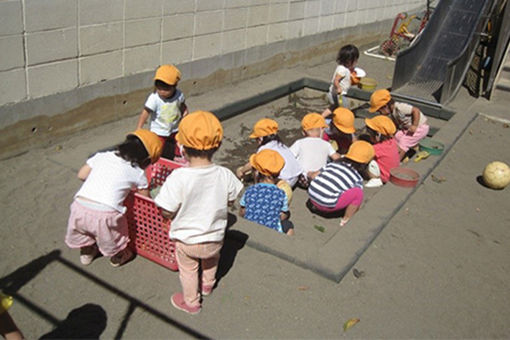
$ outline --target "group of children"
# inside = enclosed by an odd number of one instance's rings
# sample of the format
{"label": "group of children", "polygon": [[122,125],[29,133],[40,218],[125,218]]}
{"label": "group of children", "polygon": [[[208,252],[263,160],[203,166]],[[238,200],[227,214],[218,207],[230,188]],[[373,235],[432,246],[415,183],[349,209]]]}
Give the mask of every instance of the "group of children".
{"label": "group of children", "polygon": [[[176,254],[182,291],[171,296],[172,306],[194,315],[201,311],[201,297],[209,295],[214,288],[218,263],[227,224],[228,207],[232,205],[244,187],[239,178],[247,171],[252,171],[256,183],[246,189],[240,200],[240,216],[288,235],[294,234],[294,226],[289,220],[292,190],[297,186],[307,189],[309,196],[308,207],[313,211],[331,212],[346,209],[339,226],[345,225],[363,203],[363,186],[376,186],[388,181],[390,169],[399,165],[402,155],[429,131],[425,116],[416,108],[409,105],[395,102],[387,90],[374,91],[370,101],[370,111],[382,114],[365,120],[365,126],[360,132],[354,128],[354,114],[347,108],[345,95],[356,77],[353,73],[359,54],[356,47],[349,45],[340,50],[338,58],[339,66],[335,71],[330,91],[331,107],[322,113],[310,113],[303,117],[301,125],[304,136],[288,147],[278,137],[278,122],[265,117],[256,123],[250,136],[258,145],[257,152],[249,157],[249,162],[237,169],[236,174],[225,167],[213,163],[212,158],[220,146],[223,136],[223,126],[214,114],[204,111],[188,112],[184,96],[177,86],[181,76],[179,71],[174,65],[163,65],[157,69],[154,79],[155,90],[147,99],[135,130],[113,151],[100,152],[91,157],[78,172],[78,178],[85,182],[74,196],[65,241],[70,248],[80,249],[80,262],[87,266],[100,254],[109,258],[112,265],[117,267],[131,260],[135,256],[128,246],[129,240],[124,201],[131,190],[149,197],[149,189],[144,169],[162,156],[171,159],[180,155],[186,159],[187,166],[175,169],[167,178],[154,200],[164,217],[172,220],[170,238],[176,242]],[[150,117],[149,130],[142,128]],[[331,123],[327,123],[325,117],[331,117]]]}

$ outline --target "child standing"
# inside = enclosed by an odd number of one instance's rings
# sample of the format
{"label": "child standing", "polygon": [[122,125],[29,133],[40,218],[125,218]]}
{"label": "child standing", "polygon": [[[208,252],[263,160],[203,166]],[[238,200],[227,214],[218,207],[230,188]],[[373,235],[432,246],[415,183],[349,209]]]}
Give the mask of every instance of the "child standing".
{"label": "child standing", "polygon": [[388,181],[390,177],[390,170],[399,166],[400,162],[399,150],[396,141],[393,137],[396,131],[396,126],[388,116],[380,115],[373,118],[366,118],[365,121],[367,134],[368,134],[370,141],[373,145],[375,153],[374,159],[369,163],[368,170],[368,174],[371,178],[365,185],[365,187],[377,187]]}
{"label": "child standing", "polygon": [[249,187],[241,198],[240,205],[241,205],[240,216],[282,233],[289,235],[294,235],[293,225],[288,221],[289,211],[287,198],[285,192],[277,187],[278,176],[283,167],[285,162],[282,156],[276,151],[269,149],[264,149],[255,154],[251,155],[250,162],[255,171],[255,184]]}
{"label": "child standing", "polygon": [[389,91],[385,89],[374,91],[370,99],[370,107],[369,111],[373,113],[378,112],[391,118],[394,122],[398,130],[395,135],[395,138],[399,149],[400,159],[404,159],[406,154],[409,149],[415,147],[429,133],[429,127],[426,116],[416,107],[406,103],[395,102]]}
{"label": "child standing", "polygon": [[[171,303],[175,308],[191,314],[199,314],[201,307],[199,290],[203,296],[210,294],[216,281],[215,277],[227,224],[228,209],[244,186],[229,169],[212,163],[212,156],[219,149],[223,135],[223,129],[218,119],[211,112],[197,111],[184,117],[179,125],[179,131],[176,136],[177,143],[183,146],[184,157],[189,161],[189,167],[176,169],[168,176],[155,200],[156,204],[161,207],[163,216],[172,220],[170,236],[176,243],[176,254],[182,291],[171,296]],[[202,274],[200,288],[198,269],[201,264]]]}
{"label": "child standing", "polygon": [[363,201],[363,178],[360,174],[366,171],[367,164],[371,161],[374,155],[374,150],[371,144],[365,141],[356,141],[350,147],[347,153],[341,160],[329,163],[319,172],[313,173],[313,180],[310,184],[308,191],[311,205],[309,205],[312,211],[316,209],[322,212],[330,213],[345,209],[344,215],[340,222],[340,226],[344,226],[349,220],[358,210]]}
{"label": "child standing", "polygon": [[129,242],[128,227],[125,214],[126,208],[123,204],[126,197],[132,189],[137,189],[140,194],[149,197],[148,183],[144,170],[149,164],[154,163],[159,159],[162,149],[162,144],[157,135],[147,130],[140,129],[126,136],[126,140],[113,151],[101,152],[89,158],[84,166],[78,171],[78,178],[85,181],[75,196],[71,208],[65,241],[70,248],[80,248],[80,260],[83,265],[89,265],[100,251],[105,256],[110,256],[110,263],[115,267],[122,265],[133,257],[132,251],[127,247]]}
{"label": "child standing", "polygon": [[176,147],[175,136],[180,119],[188,113],[184,95],[177,87],[177,85],[181,77],[180,71],[173,65],[162,65],[157,70],[155,74],[154,81],[155,90],[148,96],[137,124],[137,129],[141,129],[144,125],[150,116],[150,124],[149,129],[158,135],[164,144],[163,152],[162,156],[169,159],[174,159],[175,154],[180,156],[180,153]]}
{"label": "child standing", "polygon": [[349,104],[346,95],[351,85],[351,73],[353,73],[359,58],[359,51],[357,47],[351,44],[343,46],[339,51],[336,60],[338,65],[336,68],[332,78],[328,94],[328,100],[331,106],[330,108],[331,112],[339,106],[349,108]]}

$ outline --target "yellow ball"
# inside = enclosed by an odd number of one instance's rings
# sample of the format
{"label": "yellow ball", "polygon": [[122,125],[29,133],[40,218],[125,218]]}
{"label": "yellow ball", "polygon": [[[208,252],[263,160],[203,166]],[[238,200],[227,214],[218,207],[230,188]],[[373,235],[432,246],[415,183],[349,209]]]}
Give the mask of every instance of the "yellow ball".
{"label": "yellow ball", "polygon": [[486,166],[483,172],[483,179],[485,184],[489,187],[495,189],[502,189],[506,187],[510,182],[510,167],[506,164],[502,162],[498,161],[493,161]]}

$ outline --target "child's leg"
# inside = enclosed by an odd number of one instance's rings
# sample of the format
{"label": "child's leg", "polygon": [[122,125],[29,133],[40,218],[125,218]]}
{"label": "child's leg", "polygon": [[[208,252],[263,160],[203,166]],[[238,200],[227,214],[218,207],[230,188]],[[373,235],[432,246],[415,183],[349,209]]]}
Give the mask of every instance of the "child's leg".
{"label": "child's leg", "polygon": [[184,302],[191,307],[199,307],[200,305],[198,290],[198,280],[199,258],[192,255],[200,245],[190,245],[177,241],[176,244],[176,257],[179,268],[179,276],[183,292]]}
{"label": "child's leg", "polygon": [[68,221],[67,230],[65,238],[65,242],[70,249],[82,248],[94,245],[96,241],[94,237],[87,229],[87,225],[83,222],[87,213],[87,209],[75,201],[74,200],[70,207],[70,215]]}
{"label": "child's leg", "polygon": [[411,135],[408,131],[400,130],[395,134],[395,139],[397,142],[401,159],[402,159],[408,150],[413,147],[419,144],[422,139],[426,137],[429,131],[429,124],[423,124],[418,126],[417,130]]}
{"label": "child's leg", "polygon": [[201,286],[203,291],[212,290],[212,288],[216,282],[216,274],[220,257],[220,251],[223,244],[219,242],[212,242],[208,243],[202,244],[202,254],[199,255],[203,256],[201,261],[202,269],[202,282]]}

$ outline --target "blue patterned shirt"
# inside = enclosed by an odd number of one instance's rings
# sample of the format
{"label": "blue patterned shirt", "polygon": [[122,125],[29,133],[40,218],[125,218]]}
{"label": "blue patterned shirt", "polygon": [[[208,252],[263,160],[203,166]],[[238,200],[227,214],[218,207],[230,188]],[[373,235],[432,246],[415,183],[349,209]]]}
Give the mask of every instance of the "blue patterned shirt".
{"label": "blue patterned shirt", "polygon": [[287,197],[283,190],[279,189],[276,185],[267,183],[258,183],[249,187],[248,188],[240,200],[240,205],[246,209],[244,218],[260,224],[283,233],[280,217],[280,212],[289,212]]}

